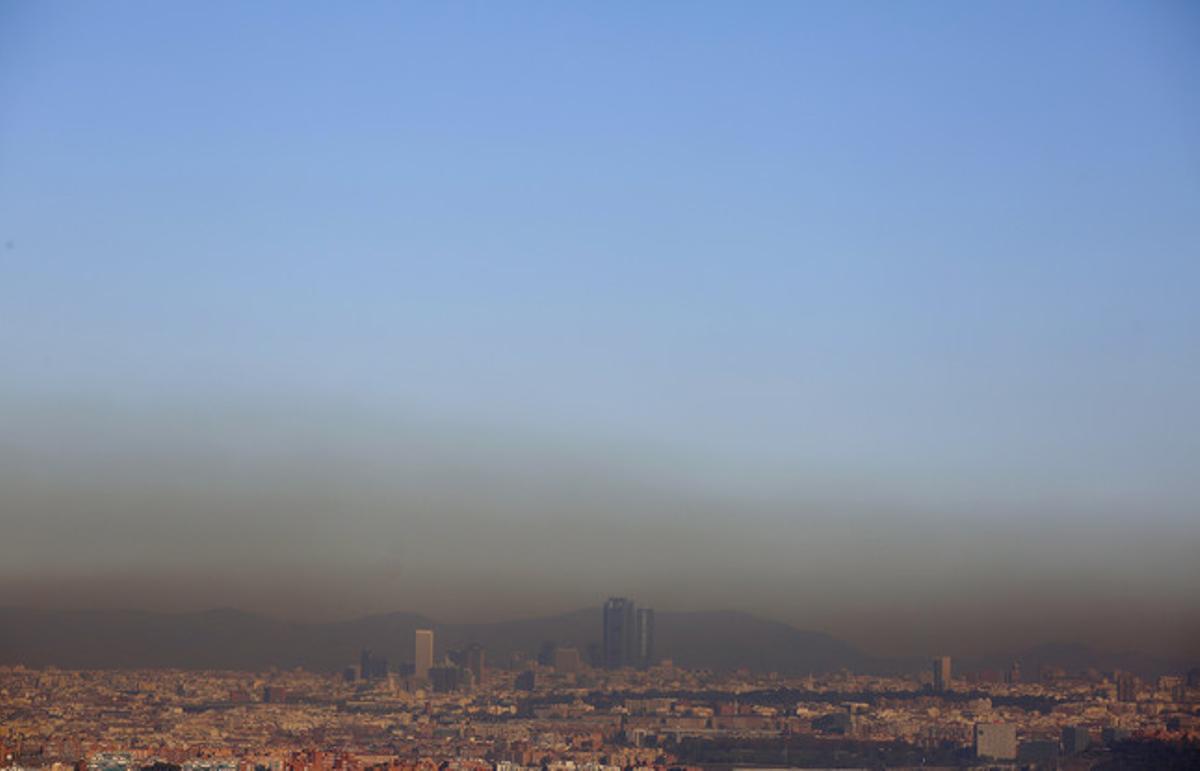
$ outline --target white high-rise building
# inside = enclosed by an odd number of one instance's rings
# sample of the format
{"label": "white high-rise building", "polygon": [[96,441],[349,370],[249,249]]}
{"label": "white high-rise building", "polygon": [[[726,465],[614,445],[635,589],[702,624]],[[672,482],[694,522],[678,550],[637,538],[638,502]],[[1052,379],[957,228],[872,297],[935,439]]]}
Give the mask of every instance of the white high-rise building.
{"label": "white high-rise building", "polygon": [[424,629],[418,629],[415,633],[415,646],[414,675],[416,679],[427,680],[429,671],[433,666],[434,656],[434,634],[432,630]]}

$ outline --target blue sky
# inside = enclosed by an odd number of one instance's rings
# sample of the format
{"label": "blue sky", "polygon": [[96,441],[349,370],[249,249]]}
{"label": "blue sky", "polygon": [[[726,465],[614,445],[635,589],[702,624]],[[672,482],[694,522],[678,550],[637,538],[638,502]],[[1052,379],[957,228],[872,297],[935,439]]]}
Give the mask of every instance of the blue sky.
{"label": "blue sky", "polygon": [[336,12],[319,4],[8,4],[3,8],[0,145],[0,212],[6,389],[109,394],[292,394],[684,448],[787,472],[796,465],[900,474],[1011,468],[1015,480],[1048,464],[1078,475],[1097,463],[1140,489],[1192,482],[1200,407],[1200,15],[1185,3],[801,4],[363,4]]}
{"label": "blue sky", "polygon": [[1186,2],[778,3],[5,3],[0,13],[0,405],[13,416],[56,402],[100,405],[261,403],[425,420],[544,437],[690,471],[731,489],[893,495],[913,506],[1096,512],[1190,522],[1200,494],[1200,11]]}

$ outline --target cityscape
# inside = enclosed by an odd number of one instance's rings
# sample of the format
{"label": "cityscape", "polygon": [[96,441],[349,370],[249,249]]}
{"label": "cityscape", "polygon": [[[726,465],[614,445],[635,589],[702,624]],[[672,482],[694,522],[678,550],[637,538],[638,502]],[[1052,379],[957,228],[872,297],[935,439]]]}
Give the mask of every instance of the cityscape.
{"label": "cityscape", "polygon": [[411,638],[412,661],[392,661],[366,648],[339,672],[273,668],[262,672],[169,669],[78,670],[6,664],[0,668],[0,757],[9,771],[396,771],[416,769],[603,771],[634,768],[689,769],[745,767],[974,767],[1031,768],[1186,767],[1200,760],[1200,668],[1148,678],[1122,671],[1071,671],[1048,665],[1027,673],[1016,660],[1004,671],[958,672],[951,656],[932,656],[925,671],[888,675],[835,671],[791,675],[753,670],[754,650],[742,651],[748,665],[724,672],[678,666],[655,647],[655,611],[622,596],[604,602],[591,639],[547,642],[496,661],[479,642],[446,650],[435,629],[416,629]]}
{"label": "cityscape", "polygon": [[0,0],[0,771],[798,771],[807,770],[1200,771],[1200,0]]}

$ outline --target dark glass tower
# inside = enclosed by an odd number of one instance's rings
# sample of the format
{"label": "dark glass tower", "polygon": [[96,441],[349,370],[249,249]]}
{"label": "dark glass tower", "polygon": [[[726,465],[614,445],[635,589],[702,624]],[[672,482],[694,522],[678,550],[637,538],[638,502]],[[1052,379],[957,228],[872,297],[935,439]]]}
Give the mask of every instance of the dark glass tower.
{"label": "dark glass tower", "polygon": [[639,608],[636,612],[636,652],[637,666],[645,668],[653,665],[655,657],[654,650],[654,610],[647,608]]}
{"label": "dark glass tower", "polygon": [[605,603],[603,611],[603,663],[605,668],[615,669],[636,664],[636,614],[634,602],[626,598],[612,597]]}

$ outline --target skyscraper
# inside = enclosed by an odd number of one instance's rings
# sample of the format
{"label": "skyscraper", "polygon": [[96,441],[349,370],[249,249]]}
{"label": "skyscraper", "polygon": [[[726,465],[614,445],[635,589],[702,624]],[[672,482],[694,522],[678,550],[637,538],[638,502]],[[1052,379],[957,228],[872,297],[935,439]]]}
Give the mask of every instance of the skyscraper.
{"label": "skyscraper", "polygon": [[473,643],[466,648],[465,663],[466,668],[472,672],[474,679],[474,683],[478,687],[483,685],[486,672],[485,659],[485,653],[483,647],[478,643]]}
{"label": "skyscraper", "polygon": [[432,630],[424,629],[418,629],[415,633],[414,677],[419,680],[427,680],[429,671],[433,666],[434,652],[434,636]]}
{"label": "skyscraper", "polygon": [[641,608],[636,611],[636,656],[638,667],[648,667],[654,665],[654,610],[647,608]]}
{"label": "skyscraper", "polygon": [[605,668],[616,669],[634,664],[636,645],[636,613],[633,601],[620,597],[612,597],[605,603],[603,611],[603,663]]}
{"label": "skyscraper", "polygon": [[940,656],[933,659],[932,665],[933,675],[933,689],[936,691],[946,691],[950,686],[952,678],[951,665],[951,657],[947,656]]}

